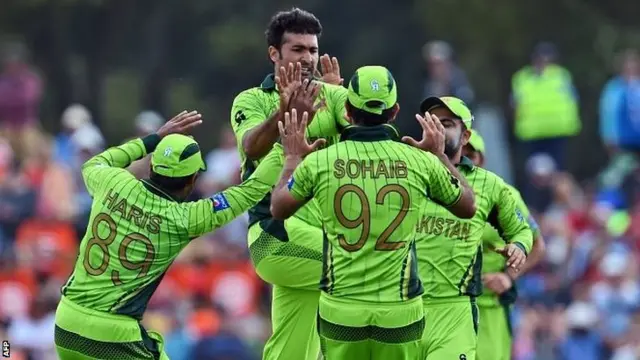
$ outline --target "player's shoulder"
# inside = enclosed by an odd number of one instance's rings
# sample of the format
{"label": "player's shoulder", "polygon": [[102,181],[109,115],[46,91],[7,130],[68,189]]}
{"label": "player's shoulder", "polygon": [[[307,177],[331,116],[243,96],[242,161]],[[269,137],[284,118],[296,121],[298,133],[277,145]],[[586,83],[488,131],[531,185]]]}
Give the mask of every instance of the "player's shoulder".
{"label": "player's shoulder", "polygon": [[246,89],[242,91],[235,97],[234,102],[235,103],[239,101],[257,101],[270,98],[270,97],[277,96],[275,78],[273,74],[268,74],[261,83],[256,86]]}
{"label": "player's shoulder", "polygon": [[505,182],[505,185],[506,187],[511,193],[519,202],[524,203],[524,201],[522,195],[519,190],[510,184],[509,184]]}
{"label": "player's shoulder", "polygon": [[424,163],[431,165],[435,164],[440,161],[437,156],[430,152],[412,146],[400,141],[393,141],[391,142],[386,142],[383,146],[388,146],[393,148],[395,150],[405,159],[417,159],[419,162]]}
{"label": "player's shoulder", "polygon": [[245,101],[255,101],[263,98],[268,96],[266,92],[259,86],[246,89],[237,94],[234,99],[234,103]]}
{"label": "player's shoulder", "polygon": [[486,188],[499,186],[500,187],[505,187],[506,183],[502,177],[491,171],[484,168],[479,167],[475,166],[470,174],[467,178],[477,183],[483,184],[483,187]]}
{"label": "player's shoulder", "polygon": [[321,82],[322,86],[322,91],[326,93],[338,94],[342,94],[342,93],[346,94],[348,90],[344,86],[340,85],[336,85],[323,82]]}

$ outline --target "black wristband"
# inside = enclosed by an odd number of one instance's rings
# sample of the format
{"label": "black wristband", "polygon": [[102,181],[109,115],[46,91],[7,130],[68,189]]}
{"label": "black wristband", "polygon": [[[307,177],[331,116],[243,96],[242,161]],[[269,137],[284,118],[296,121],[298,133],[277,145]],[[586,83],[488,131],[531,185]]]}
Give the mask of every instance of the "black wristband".
{"label": "black wristband", "polygon": [[145,147],[145,150],[147,154],[149,154],[153,152],[161,140],[161,137],[157,134],[153,133],[155,134],[152,134],[148,135],[141,139]]}

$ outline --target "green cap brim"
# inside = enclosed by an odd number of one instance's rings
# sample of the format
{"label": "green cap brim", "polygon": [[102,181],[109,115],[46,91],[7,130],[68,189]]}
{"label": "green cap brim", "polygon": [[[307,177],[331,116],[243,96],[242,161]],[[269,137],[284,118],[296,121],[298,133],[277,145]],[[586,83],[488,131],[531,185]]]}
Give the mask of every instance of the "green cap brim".
{"label": "green cap brim", "polygon": [[473,117],[471,112],[462,100],[452,97],[430,97],[424,100],[423,100],[420,106],[420,113],[423,114],[437,107],[445,107],[460,119],[465,125],[468,129],[472,129]]}

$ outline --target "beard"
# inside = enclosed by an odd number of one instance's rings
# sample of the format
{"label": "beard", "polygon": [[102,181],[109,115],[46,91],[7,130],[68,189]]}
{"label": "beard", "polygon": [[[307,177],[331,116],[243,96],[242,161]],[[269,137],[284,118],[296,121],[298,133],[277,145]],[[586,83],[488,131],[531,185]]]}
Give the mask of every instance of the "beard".
{"label": "beard", "polygon": [[460,151],[462,142],[462,134],[456,139],[446,139],[445,142],[445,147],[444,151],[445,155],[449,158],[452,158]]}

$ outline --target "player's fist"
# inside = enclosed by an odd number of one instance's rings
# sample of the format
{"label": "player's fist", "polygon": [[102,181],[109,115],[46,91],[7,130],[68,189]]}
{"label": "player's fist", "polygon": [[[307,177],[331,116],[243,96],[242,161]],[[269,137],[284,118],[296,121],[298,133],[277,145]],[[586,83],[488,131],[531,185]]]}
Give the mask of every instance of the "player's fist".
{"label": "player's fist", "polygon": [[337,57],[330,57],[327,53],[320,58],[321,72],[316,68],[315,77],[321,79],[322,82],[335,85],[343,85],[344,80],[341,76],[339,63]]}
{"label": "player's fist", "polygon": [[519,270],[521,266],[525,263],[526,259],[526,255],[524,251],[517,245],[512,243],[513,244],[508,244],[504,248],[493,250],[507,258],[507,264],[506,262],[507,267],[511,267],[515,270]]}
{"label": "player's fist", "polygon": [[505,273],[498,272],[496,273],[489,273],[482,276],[483,285],[492,291],[499,295],[500,295],[509,290],[513,286],[513,282],[511,278]]}
{"label": "player's fist", "polygon": [[402,141],[410,145],[432,153],[439,156],[444,154],[445,146],[445,130],[438,117],[427,112],[423,116],[420,114],[416,114],[416,118],[423,130],[422,139],[418,141],[411,137],[407,136],[403,137]]}
{"label": "player's fist", "polygon": [[306,138],[306,131],[309,115],[307,112],[302,113],[301,119],[298,119],[298,114],[297,109],[293,108],[290,112],[286,112],[284,116],[284,124],[281,120],[278,124],[280,134],[281,142],[283,146],[285,156],[304,158],[307,155],[317,149],[325,143],[325,139],[319,139],[310,145]]}
{"label": "player's fist", "polygon": [[181,134],[185,134],[189,132],[192,128],[201,124],[202,122],[202,116],[196,111],[186,112],[188,111],[183,111],[175,116],[164,124],[156,133],[161,138],[174,133]]}

